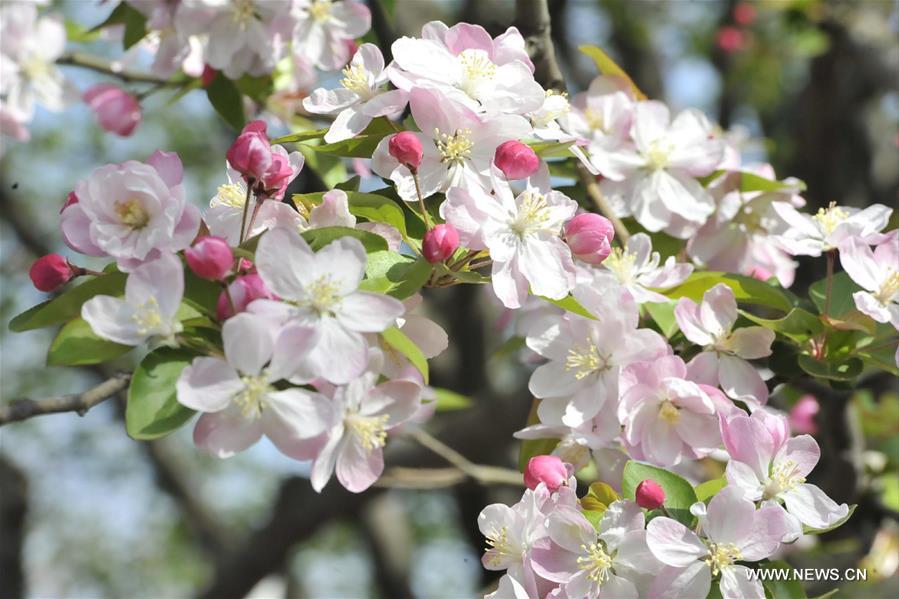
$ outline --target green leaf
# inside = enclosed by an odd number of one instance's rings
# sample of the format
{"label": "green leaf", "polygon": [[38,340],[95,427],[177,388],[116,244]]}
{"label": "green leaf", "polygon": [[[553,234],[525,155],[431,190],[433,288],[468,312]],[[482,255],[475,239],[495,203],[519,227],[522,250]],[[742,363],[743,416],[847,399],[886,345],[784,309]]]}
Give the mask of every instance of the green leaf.
{"label": "green leaf", "polygon": [[588,488],[588,493],[580,500],[581,506],[585,509],[602,513],[613,503],[620,499],[619,495],[611,486],[601,480],[590,484]]}
{"label": "green leaf", "polygon": [[567,157],[572,155],[570,149],[574,142],[539,141],[535,142],[531,142],[527,144],[535,153],[544,158],[555,157]]}
{"label": "green leaf", "polygon": [[126,430],[132,438],[140,440],[154,439],[165,435],[177,429],[191,418],[195,412],[177,402],[176,383],[181,373],[191,362],[194,356],[184,349],[158,348],[146,356],[134,372],[128,391],[126,411]]}
{"label": "green leaf", "polygon": [[496,359],[503,358],[517,352],[526,347],[525,337],[513,336],[508,339],[504,342],[491,354],[490,359]]}
{"label": "green leaf", "polygon": [[576,300],[573,296],[570,295],[560,300],[555,300],[542,296],[537,296],[548,302],[567,311],[589,319],[596,320],[596,316],[593,315]]}
{"label": "green leaf", "polygon": [[785,580],[767,580],[762,583],[766,592],[766,596],[770,595],[771,599],[806,599],[806,595],[801,582],[792,578],[792,573],[793,567],[785,561],[778,560],[764,562],[760,565],[760,569],[767,570],[781,570],[789,572]]}
{"label": "green leaf", "polygon": [[293,143],[317,139],[321,139],[327,132],[329,128],[323,128],[318,130],[304,131],[283,136],[271,140],[271,145],[280,144]]}
{"label": "green leaf", "polygon": [[244,75],[234,82],[236,87],[242,94],[247,96],[263,105],[267,99],[273,93],[273,81],[271,75],[256,76]]}
{"label": "green leaf", "polygon": [[396,327],[390,327],[381,333],[383,340],[392,348],[405,356],[416,369],[422,374],[425,384],[427,384],[429,379],[429,372],[427,360],[417,345]]}
{"label": "green leaf", "polygon": [[676,306],[676,302],[670,301],[665,303],[655,303],[649,302],[642,305],[653,320],[658,326],[660,331],[669,339],[679,330],[674,314],[674,310]]}
{"label": "green leaf", "polygon": [[[396,202],[389,198],[378,194],[345,190],[348,198],[348,208],[351,214],[369,221],[387,224],[397,229],[403,237],[407,237],[405,212]],[[307,210],[309,204],[320,205],[325,192],[305,194],[294,194],[291,199],[301,211]]]}
{"label": "green leaf", "polygon": [[[839,319],[856,308],[852,294],[862,290],[845,272],[840,272],[833,275],[831,299],[828,311],[828,316]],[[826,293],[826,278],[812,284],[809,288],[809,297],[816,306],[821,314],[824,314],[824,308]]]}
{"label": "green leaf", "polygon": [[[348,193],[353,192],[358,192],[361,181],[361,177],[359,175],[355,175],[339,183],[335,187],[335,189],[339,189]],[[383,197],[382,195],[377,197]]]}
{"label": "green leaf", "polygon": [[833,597],[839,593],[839,590],[840,589],[836,588],[817,596],[811,599],[828,599],[832,597]]}
{"label": "green leaf", "polygon": [[723,175],[730,177],[739,177],[739,190],[744,193],[753,192],[802,191],[806,189],[805,183],[799,180],[785,181],[781,181],[774,179],[769,179],[754,173],[745,171],[737,171],[717,170],[711,174],[701,178],[700,181],[705,185],[717,179]]}
{"label": "green leaf", "polygon": [[800,308],[793,308],[784,318],[770,320],[758,317],[748,312],[740,310],[741,315],[755,323],[800,343],[818,335],[824,331],[824,326],[818,317]]}
{"label": "green leaf", "polygon": [[837,529],[847,522],[852,516],[858,504],[853,504],[848,506],[848,512],[846,516],[833,524],[827,527],[819,529],[816,529],[803,525],[803,534],[822,534]]}
{"label": "green leaf", "polygon": [[326,228],[314,229],[303,232],[302,236],[315,252],[335,240],[344,237],[352,237],[358,239],[363,245],[368,253],[387,250],[387,243],[385,239],[379,235],[367,231],[344,227],[324,227]]}
{"label": "green leaf", "polygon": [[861,359],[857,358],[850,358],[844,361],[835,362],[833,361],[820,361],[807,354],[798,355],[798,364],[803,371],[815,377],[820,378],[837,381],[853,381],[863,370],[863,363]]}
{"label": "green leaf", "polygon": [[349,139],[334,143],[317,145],[313,144],[304,144],[317,153],[328,154],[343,157],[352,157],[371,158],[375,149],[382,139],[395,131],[391,125],[390,121],[383,116],[373,120],[369,126],[360,134]]}
{"label": "green leaf", "polygon": [[727,485],[727,481],[725,477],[720,477],[702,483],[695,488],[695,493],[698,501],[707,502],[722,489]]}
{"label": "green leaf", "polygon": [[417,259],[402,255],[396,252],[387,250],[369,253],[366,268],[366,279],[360,284],[360,289],[388,294],[398,299],[404,299],[416,293],[427,281],[433,269],[431,264],[422,258]]}
{"label": "green leaf", "polygon": [[244,127],[246,118],[244,111],[242,96],[234,82],[226,77],[223,73],[218,73],[206,90],[207,96],[211,104],[216,111],[230,126],[239,131]]}
{"label": "green leaf", "polygon": [[133,347],[108,341],[97,336],[86,321],[79,317],[64,325],[51,344],[48,354],[47,361],[48,366],[72,366],[96,364],[108,361],[118,357],[130,351]]}
{"label": "green leaf", "polygon": [[663,489],[665,493],[665,499],[664,506],[673,517],[688,527],[692,527],[694,518],[690,511],[690,506],[697,502],[697,497],[691,484],[677,474],[646,464],[632,460],[627,462],[624,468],[622,484],[622,496],[629,499],[635,499],[635,489],[643,480],[650,479],[658,483]]}
{"label": "green leaf", "polygon": [[747,276],[718,272],[693,272],[685,282],[663,294],[673,299],[683,297],[687,297],[698,303],[702,301],[703,294],[719,283],[723,283],[731,287],[738,302],[764,306],[787,312],[793,309],[793,299],[786,291],[779,287]]}
{"label": "green leaf", "polygon": [[13,318],[9,324],[9,329],[14,332],[19,332],[52,326],[64,323],[80,315],[82,304],[96,295],[109,295],[116,296],[121,295],[124,291],[126,277],[125,273],[111,273],[101,276],[92,278],[78,286],[71,288],[54,298],[31,308]]}
{"label": "green leaf", "polygon": [[472,406],[474,403],[472,399],[468,397],[444,388],[433,388],[436,398],[435,410],[439,412],[466,409]]}
{"label": "green leaf", "polygon": [[615,76],[624,79],[634,92],[635,97],[639,100],[645,100],[649,98],[639,89],[627,73],[610,57],[603,50],[596,46],[592,45],[580,45],[579,50],[591,58],[594,62],[599,72],[608,76]]}
{"label": "green leaf", "polygon": [[216,308],[219,296],[222,291],[222,287],[215,282],[206,280],[196,276],[190,269],[185,269],[185,290],[183,298],[183,302],[205,314],[213,316],[216,314]]}
{"label": "green leaf", "polygon": [[123,40],[123,46],[126,51],[144,38],[146,34],[146,17],[141,13],[126,3],[122,2],[127,8],[124,15],[124,22],[125,28]]}
{"label": "green leaf", "polygon": [[[559,442],[559,439],[551,438],[545,439],[527,439],[522,441],[519,452],[518,465],[519,471],[524,472],[530,459],[539,455],[550,455]],[[528,426],[539,423],[539,418],[537,414],[537,408],[539,400],[533,398],[526,424]]]}

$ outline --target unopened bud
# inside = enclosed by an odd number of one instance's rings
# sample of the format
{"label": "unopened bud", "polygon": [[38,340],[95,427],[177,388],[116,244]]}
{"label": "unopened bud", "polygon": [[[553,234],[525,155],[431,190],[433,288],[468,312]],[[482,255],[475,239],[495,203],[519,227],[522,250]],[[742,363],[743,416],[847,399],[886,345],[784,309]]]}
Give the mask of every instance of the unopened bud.
{"label": "unopened bud", "polygon": [[656,509],[662,506],[665,500],[665,493],[662,487],[656,482],[650,479],[646,479],[639,484],[636,489],[635,494],[636,503],[641,507],[649,510]]}
{"label": "unopened bud", "polygon": [[74,275],[73,269],[65,258],[58,254],[53,253],[44,256],[36,260],[32,265],[29,272],[29,276],[34,286],[40,291],[49,292],[55,291],[67,283]]}
{"label": "unopened bud", "polygon": [[262,180],[272,164],[272,150],[266,132],[266,125],[264,121],[258,120],[247,124],[227,152],[226,156],[229,166],[239,172],[247,179]]}
{"label": "unopened bud", "polygon": [[614,237],[614,227],[608,219],[598,214],[592,213],[584,213],[576,216],[566,223],[564,228],[566,240],[574,257],[590,264],[597,265],[603,262],[611,252],[610,242]]}
{"label": "unopened bud", "polygon": [[108,131],[124,137],[130,136],[140,123],[142,118],[140,105],[136,97],[115,85],[106,83],[102,83],[89,88],[83,95],[83,100],[94,112],[101,127]]}
{"label": "unopened bud", "polygon": [[262,279],[258,274],[248,274],[236,278],[228,287],[227,291],[223,291],[220,295],[217,302],[216,316],[219,321],[224,321],[238,313],[245,311],[250,303],[257,299],[277,299],[276,295],[269,290]]}
{"label": "unopened bud", "polygon": [[451,256],[459,246],[459,236],[457,231],[453,225],[447,223],[436,225],[425,233],[422,244],[422,252],[425,258],[431,263],[435,263],[442,262]]}
{"label": "unopened bud", "polygon": [[540,168],[540,160],[534,150],[527,145],[516,140],[510,140],[497,147],[494,158],[494,163],[504,174],[508,180],[526,179]]}
{"label": "unopened bud", "polygon": [[214,236],[205,236],[196,241],[193,246],[185,250],[185,254],[189,268],[199,277],[210,280],[222,280],[231,272],[234,261],[233,251],[224,239]]}
{"label": "unopened bud", "polygon": [[565,463],[558,457],[554,455],[538,455],[530,459],[524,472],[524,480],[527,487],[532,490],[536,488],[540,482],[544,482],[550,491],[555,491],[561,486],[567,482],[572,473],[572,467]]}
{"label": "unopened bud", "polygon": [[402,164],[406,166],[411,170],[416,170],[421,164],[423,153],[422,145],[417,135],[413,132],[405,131],[396,134],[392,136],[388,144],[388,150],[389,154]]}

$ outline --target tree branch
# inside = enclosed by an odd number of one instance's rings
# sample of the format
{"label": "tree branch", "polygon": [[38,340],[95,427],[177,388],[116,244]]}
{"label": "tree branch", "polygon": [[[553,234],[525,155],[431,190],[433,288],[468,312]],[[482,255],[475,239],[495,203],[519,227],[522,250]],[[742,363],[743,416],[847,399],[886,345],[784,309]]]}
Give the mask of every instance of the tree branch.
{"label": "tree branch", "polygon": [[119,373],[89,390],[81,393],[48,398],[40,400],[22,399],[14,400],[0,407],[0,426],[13,422],[25,420],[34,416],[73,411],[83,416],[86,412],[96,405],[114,396],[127,387],[131,377],[131,373]]}
{"label": "tree branch", "polygon": [[116,69],[111,63],[97,57],[82,53],[75,52],[64,55],[57,59],[56,64],[81,67],[118,78],[127,83],[151,83],[159,85],[179,85],[178,83],[149,74]]}
{"label": "tree branch", "polygon": [[624,246],[630,237],[630,233],[620,218],[617,217],[608,202],[602,194],[600,189],[593,175],[590,174],[583,165],[578,164],[578,170],[580,179],[585,188],[588,195],[596,206],[600,213],[610,220],[614,228],[616,236],[620,244]]}
{"label": "tree branch", "polygon": [[551,20],[547,0],[516,0],[516,24],[525,38],[529,54],[535,66],[535,79],[547,89],[551,88],[560,91],[566,91],[565,82],[556,59],[553,43],[551,37]]}
{"label": "tree branch", "polygon": [[486,466],[473,463],[461,454],[420,428],[413,428],[406,431],[405,434],[423,446],[441,457],[454,466],[462,473],[483,484],[506,484],[520,486],[524,485],[521,473],[513,470],[494,466]]}

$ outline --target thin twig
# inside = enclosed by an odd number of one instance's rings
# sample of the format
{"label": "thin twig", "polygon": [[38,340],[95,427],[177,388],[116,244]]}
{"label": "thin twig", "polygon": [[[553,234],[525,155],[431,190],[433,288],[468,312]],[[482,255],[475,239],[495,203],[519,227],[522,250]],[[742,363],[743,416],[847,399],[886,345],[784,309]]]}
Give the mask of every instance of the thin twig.
{"label": "thin twig", "polygon": [[0,407],[0,426],[13,422],[25,420],[34,416],[73,411],[83,415],[94,406],[114,396],[127,387],[131,377],[131,373],[119,373],[93,388],[82,393],[48,398],[39,400],[23,399],[14,400]]}
{"label": "thin twig", "polygon": [[118,78],[125,82],[132,83],[153,83],[161,86],[176,85],[180,85],[179,83],[171,81],[146,73],[137,73],[113,68],[112,64],[100,58],[82,53],[74,52],[62,56],[56,60],[56,64],[81,67]]}
{"label": "thin twig", "polygon": [[475,464],[458,452],[420,428],[408,429],[405,434],[413,439],[421,445],[438,455],[469,477],[483,484],[508,484],[518,486],[523,486],[523,479],[521,473],[505,468]]}
{"label": "thin twig", "polygon": [[581,181],[585,188],[588,195],[592,200],[601,214],[610,220],[614,228],[616,236],[620,244],[624,246],[630,237],[629,232],[623,222],[615,214],[608,202],[602,194],[600,189],[595,180],[594,176],[589,173],[583,165],[578,164],[578,170]]}

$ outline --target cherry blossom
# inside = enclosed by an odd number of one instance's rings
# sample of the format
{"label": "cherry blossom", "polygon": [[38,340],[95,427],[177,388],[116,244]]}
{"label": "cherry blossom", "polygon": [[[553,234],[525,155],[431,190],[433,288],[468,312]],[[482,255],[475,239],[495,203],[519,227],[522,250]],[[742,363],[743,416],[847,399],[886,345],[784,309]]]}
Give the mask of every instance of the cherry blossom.
{"label": "cherry blossom", "polygon": [[639,102],[634,109],[632,166],[624,169],[622,181],[607,179],[601,183],[601,190],[615,206],[619,216],[631,215],[646,229],[653,232],[664,231],[677,238],[687,238],[701,226],[714,211],[714,202],[709,194],[695,178],[711,174],[722,160],[724,147],[721,141],[710,137],[711,124],[703,114],[695,110],[685,110],[671,120],[668,107],[657,101]]}
{"label": "cherry blossom", "polygon": [[893,210],[881,204],[874,204],[864,209],[839,206],[832,201],[827,208],[820,208],[816,214],[812,216],[800,213],[792,205],[781,203],[773,204],[772,208],[788,225],[788,230],[776,238],[785,251],[793,255],[819,256],[823,253],[837,248],[843,241],[856,237],[865,242],[876,243],[883,238],[878,234],[887,224]]}
{"label": "cherry blossom", "polygon": [[[421,132],[416,134],[423,148],[423,158],[418,170],[421,193],[425,197],[457,187],[468,190],[490,188],[491,164],[497,147],[505,141],[527,137],[530,130],[528,122],[522,116],[505,114],[488,118],[480,116],[464,105],[454,101],[440,90],[434,89],[414,88],[410,93],[410,106],[412,114]],[[372,158],[372,171],[391,180],[396,186],[397,193],[404,201],[413,202],[418,200],[414,180],[408,167],[399,163],[389,152],[390,138],[384,138],[377,147]]]}
{"label": "cherry blossom", "polygon": [[343,77],[340,81],[341,88],[335,90],[315,89],[303,102],[304,107],[311,113],[337,115],[324,137],[325,143],[332,143],[352,138],[362,132],[369,125],[373,118],[384,116],[394,118],[404,111],[408,97],[406,92],[402,90],[385,91],[380,88],[387,82],[387,75],[384,69],[384,59],[379,49],[374,44],[363,44],[359,48],[348,66],[343,69]]}
{"label": "cherry blossom", "polygon": [[676,520],[666,517],[657,517],[650,522],[646,530],[646,540],[653,555],[666,566],[655,579],[647,595],[654,599],[672,599],[686,597],[706,597],[711,587],[712,578],[720,575],[720,592],[725,599],[764,599],[765,595],[761,582],[748,576],[749,567],[735,563],[759,561],[771,555],[778,547],[783,534],[783,521],[775,509],[764,508],[758,511],[752,502],[743,498],[740,490],[727,487],[714,496],[706,509],[704,504],[695,504],[693,511],[701,515],[702,538]]}
{"label": "cherry blossom", "polygon": [[293,54],[307,60],[317,67],[326,70],[335,70],[341,68],[350,60],[352,52],[351,42],[355,38],[363,36],[371,27],[371,15],[369,9],[363,4],[354,0],[294,0],[292,14],[298,23],[293,32]]}
{"label": "cherry blossom", "polygon": [[785,509],[788,526],[784,538],[785,542],[793,541],[802,534],[801,524],[818,529],[829,527],[848,515],[848,506],[835,504],[818,486],[804,482],[820,458],[820,448],[810,434],[789,438],[789,425],[785,416],[776,415],[764,409],[755,411],[751,416],[737,413],[721,420],[721,433],[726,448],[731,457],[726,469],[728,483],[743,493],[746,498],[780,510]]}
{"label": "cherry blossom", "polygon": [[174,254],[163,255],[136,268],[128,277],[126,281],[124,298],[97,294],[82,305],[81,315],[97,336],[121,344],[135,346],[149,340],[154,343],[172,345],[176,344],[175,336],[183,330],[176,316],[184,293],[183,265]]}
{"label": "cherry blossom", "polygon": [[366,260],[365,249],[357,239],[346,237],[335,240],[317,252],[313,251],[297,232],[289,229],[277,228],[264,234],[259,242],[256,254],[256,266],[267,287],[288,303],[262,299],[254,301],[249,308],[254,312],[272,314],[288,322],[294,322],[314,328],[318,334],[316,343],[309,355],[302,360],[313,373],[337,384],[343,384],[362,374],[368,361],[367,345],[362,333],[379,333],[391,325],[403,312],[403,305],[397,300],[386,295],[357,291],[363,277]]}
{"label": "cherry blossom", "polygon": [[133,161],[99,167],[85,180],[79,182],[74,189],[78,202],[65,207],[61,214],[61,226],[66,243],[74,250],[89,255],[114,257],[121,271],[130,271],[144,262],[187,247],[196,235],[200,220],[199,210],[186,201],[182,185],[183,169],[178,154],[157,151],[144,163]]}
{"label": "cherry blossom", "polygon": [[718,421],[714,403],[697,384],[687,379],[687,367],[679,356],[663,356],[651,362],[636,362],[623,370],[621,380],[621,399],[618,409],[618,416],[624,427],[623,437],[631,457],[665,467],[674,465],[685,459],[697,459],[709,454],[721,444]]}
{"label": "cherry blossom", "polygon": [[565,298],[574,283],[575,271],[570,249],[560,237],[563,223],[575,215],[577,204],[562,193],[555,191],[542,192],[530,187],[516,197],[507,185],[495,185],[495,195],[491,196],[478,188],[466,189],[459,187],[450,188],[443,209],[444,217],[458,230],[461,244],[471,249],[488,249],[493,262],[492,271],[493,291],[506,307],[519,308],[529,292],[555,299]]}
{"label": "cherry blossom", "polygon": [[315,459],[311,476],[312,488],[320,492],[335,471],[340,484],[353,493],[362,492],[373,484],[384,470],[383,450],[389,431],[410,419],[420,407],[421,388],[417,383],[407,380],[392,380],[376,385],[378,376],[376,372],[368,372],[339,387],[323,386],[322,391],[331,397],[335,416],[327,425],[327,441]]}
{"label": "cherry blossom", "polygon": [[333,408],[330,402],[320,394],[296,387],[279,390],[274,384],[291,376],[296,355],[305,355],[315,343],[315,330],[292,324],[277,331],[263,317],[242,313],[228,320],[223,327],[224,359],[216,357],[197,357],[181,374],[176,385],[178,402],[202,413],[194,429],[194,442],[222,459],[253,446],[264,434],[285,455],[301,460],[313,458],[324,442],[325,424],[330,418]]}
{"label": "cherry blossom", "polygon": [[725,284],[719,283],[704,293],[702,302],[698,304],[685,296],[680,299],[675,310],[675,317],[679,327],[688,340],[703,347],[704,351],[691,360],[689,367],[692,379],[702,383],[714,386],[720,385],[728,396],[745,402],[753,408],[765,403],[768,397],[767,387],[759,374],[747,360],[765,357],[771,354],[771,346],[776,336],[772,330],[758,326],[744,327],[732,330],[737,318],[737,305],[733,291]]}
{"label": "cherry blossom", "polygon": [[872,251],[868,244],[856,238],[849,238],[839,246],[841,265],[854,282],[861,286],[864,290],[853,293],[853,299],[858,310],[866,314],[878,322],[884,323],[889,322],[899,331],[899,236],[892,234]]}
{"label": "cherry blossom", "polygon": [[398,88],[410,91],[415,87],[438,87],[443,95],[477,112],[493,113],[526,114],[542,107],[545,95],[544,90],[533,78],[533,67],[524,50],[524,40],[514,26],[495,40],[480,26],[462,23],[448,29],[438,22],[424,25],[422,38],[403,37],[393,43],[391,50],[395,61],[388,70],[391,80]]}
{"label": "cherry blossom", "polygon": [[561,588],[567,597],[599,598],[604,596],[625,599],[639,597],[637,581],[646,587],[650,577],[662,568],[647,546],[643,511],[633,501],[616,501],[606,509],[596,530],[578,509],[559,507],[548,515],[546,529],[551,542],[533,549],[533,566],[536,573],[547,579],[561,584]]}

